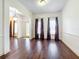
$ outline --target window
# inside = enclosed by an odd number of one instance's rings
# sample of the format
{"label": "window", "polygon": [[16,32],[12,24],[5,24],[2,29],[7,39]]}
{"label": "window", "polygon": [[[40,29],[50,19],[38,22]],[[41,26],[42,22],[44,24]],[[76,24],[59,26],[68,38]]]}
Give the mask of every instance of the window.
{"label": "window", "polygon": [[55,34],[55,29],[56,23],[54,18],[53,18],[51,19],[50,20],[50,34]]}
{"label": "window", "polygon": [[37,32],[39,36],[40,39],[41,29],[41,20],[38,20],[38,32]]}

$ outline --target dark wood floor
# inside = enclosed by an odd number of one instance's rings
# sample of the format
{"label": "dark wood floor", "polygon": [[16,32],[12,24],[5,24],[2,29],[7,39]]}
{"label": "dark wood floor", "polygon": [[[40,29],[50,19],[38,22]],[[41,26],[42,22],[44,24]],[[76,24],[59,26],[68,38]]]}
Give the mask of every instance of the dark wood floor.
{"label": "dark wood floor", "polygon": [[11,48],[11,49],[10,53],[5,56],[1,57],[1,59],[79,59],[73,52],[72,54],[72,51],[65,46],[60,40],[60,42],[56,42],[53,40],[47,41],[49,40],[42,40],[44,41],[40,40],[29,40],[28,38],[26,39],[15,39],[11,38],[11,44],[10,42]]}

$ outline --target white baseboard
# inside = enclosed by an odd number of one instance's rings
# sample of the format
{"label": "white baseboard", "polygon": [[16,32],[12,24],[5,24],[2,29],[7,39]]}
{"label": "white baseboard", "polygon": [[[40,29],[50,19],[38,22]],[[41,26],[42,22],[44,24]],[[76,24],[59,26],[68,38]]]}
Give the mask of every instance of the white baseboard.
{"label": "white baseboard", "polygon": [[10,49],[6,50],[5,49],[4,54],[6,54],[10,52]]}
{"label": "white baseboard", "polygon": [[0,56],[4,55],[3,54],[3,46],[2,43],[3,45],[2,37],[2,33],[0,33]]}
{"label": "white baseboard", "polygon": [[3,54],[3,50],[1,53],[0,51],[0,56],[4,55]]}
{"label": "white baseboard", "polygon": [[78,36],[71,34],[67,33],[63,33],[62,41],[74,52],[78,57],[79,55],[79,36]]}

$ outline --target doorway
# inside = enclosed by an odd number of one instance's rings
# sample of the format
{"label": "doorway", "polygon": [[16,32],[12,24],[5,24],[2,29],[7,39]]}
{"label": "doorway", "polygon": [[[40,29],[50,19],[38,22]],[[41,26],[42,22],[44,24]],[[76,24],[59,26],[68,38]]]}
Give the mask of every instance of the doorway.
{"label": "doorway", "polygon": [[17,28],[18,30],[17,26],[18,28],[17,24],[17,20],[16,13],[17,15],[16,10],[17,9],[10,7],[9,6],[9,11],[10,23],[10,37],[17,37],[18,33],[18,32]]}

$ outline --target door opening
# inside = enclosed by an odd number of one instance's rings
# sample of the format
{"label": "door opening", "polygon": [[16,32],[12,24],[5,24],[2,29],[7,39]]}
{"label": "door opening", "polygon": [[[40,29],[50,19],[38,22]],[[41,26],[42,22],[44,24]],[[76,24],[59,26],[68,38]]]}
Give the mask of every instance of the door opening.
{"label": "door opening", "polygon": [[9,7],[9,11],[10,23],[10,37],[16,37],[18,33],[17,32],[17,20],[16,13],[16,9],[11,7]]}

